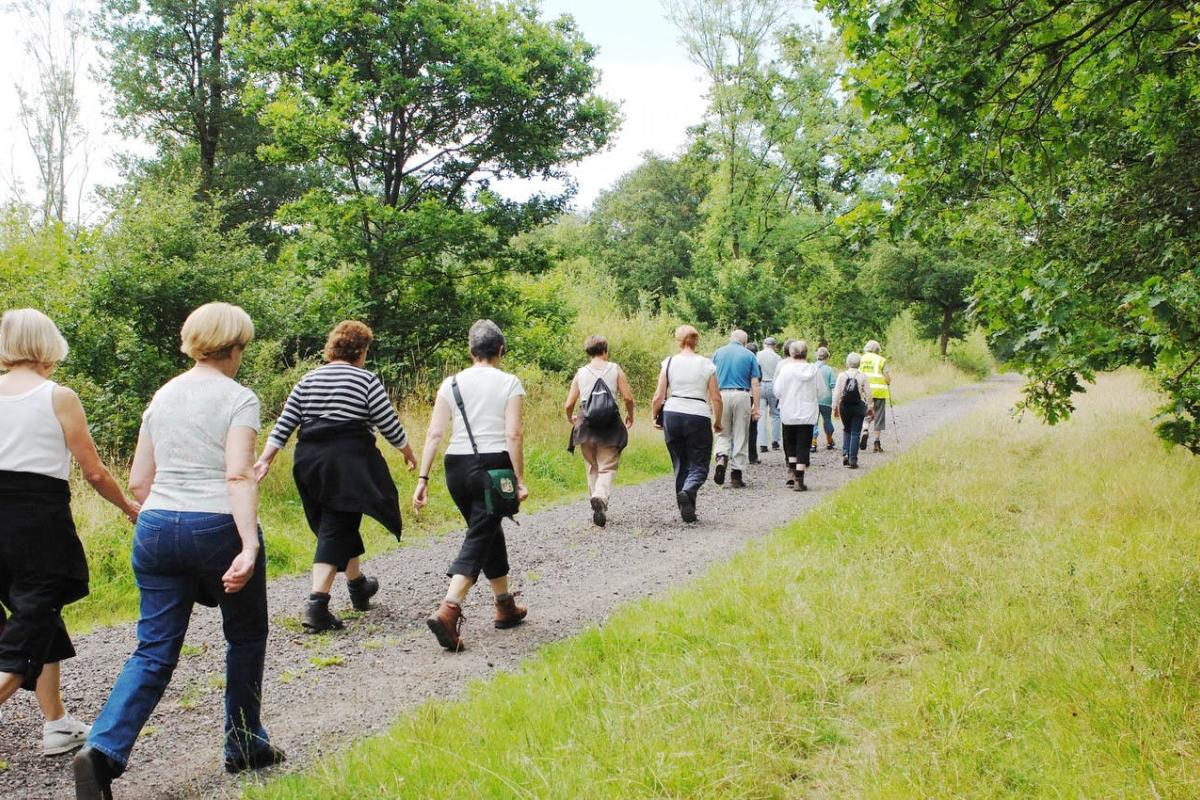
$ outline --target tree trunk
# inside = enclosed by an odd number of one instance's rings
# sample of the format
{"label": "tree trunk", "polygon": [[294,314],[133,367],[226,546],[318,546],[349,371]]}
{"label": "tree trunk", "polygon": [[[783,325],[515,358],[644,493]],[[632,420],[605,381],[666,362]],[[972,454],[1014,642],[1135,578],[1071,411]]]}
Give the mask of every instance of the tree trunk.
{"label": "tree trunk", "polygon": [[943,310],[943,315],[940,329],[939,342],[940,354],[943,359],[947,358],[948,350],[948,344],[951,337],[954,314],[954,309],[947,305]]}
{"label": "tree trunk", "polygon": [[200,168],[201,175],[200,190],[201,196],[207,197],[213,187],[215,171],[215,164],[220,142],[221,127],[223,120],[222,108],[223,98],[223,40],[225,32],[226,11],[223,4],[217,3],[214,8],[213,33],[208,67],[209,79],[207,106],[199,132]]}

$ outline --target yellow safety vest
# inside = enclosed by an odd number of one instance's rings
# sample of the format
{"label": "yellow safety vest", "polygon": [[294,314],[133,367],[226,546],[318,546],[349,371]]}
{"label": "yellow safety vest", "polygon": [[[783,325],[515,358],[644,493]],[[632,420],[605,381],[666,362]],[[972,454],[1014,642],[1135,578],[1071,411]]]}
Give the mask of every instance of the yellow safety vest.
{"label": "yellow safety vest", "polygon": [[877,353],[862,353],[860,370],[868,376],[872,390],[872,394],[875,399],[890,399],[890,390],[884,372],[886,359]]}

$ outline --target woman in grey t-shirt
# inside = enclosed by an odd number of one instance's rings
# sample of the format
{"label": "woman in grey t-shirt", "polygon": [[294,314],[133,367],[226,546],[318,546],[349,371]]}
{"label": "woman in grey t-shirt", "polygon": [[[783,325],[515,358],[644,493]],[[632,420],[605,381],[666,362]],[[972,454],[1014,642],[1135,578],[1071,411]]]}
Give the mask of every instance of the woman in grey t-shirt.
{"label": "woman in grey t-shirt", "polygon": [[265,555],[257,523],[258,493],[253,468],[256,437],[259,427],[259,401],[253,393],[233,380],[254,330],[250,317],[239,307],[214,302],[193,311],[182,328],[182,350],[196,361],[194,368],[163,385],[145,413],[130,477],[130,489],[143,504],[135,531],[132,560],[141,596],[137,649],[125,665],[83,748],[74,761],[78,798],[100,798],[125,767],[137,736],[159,701],[177,662],[195,602],[220,607],[227,646],[225,701],[225,768],[232,773],[282,762],[284,754],[271,745],[260,719],[263,669],[268,629]]}

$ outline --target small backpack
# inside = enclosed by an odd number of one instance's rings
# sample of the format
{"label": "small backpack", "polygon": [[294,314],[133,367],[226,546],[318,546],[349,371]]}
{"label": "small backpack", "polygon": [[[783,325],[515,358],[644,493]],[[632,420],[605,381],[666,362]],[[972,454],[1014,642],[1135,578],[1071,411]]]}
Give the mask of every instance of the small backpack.
{"label": "small backpack", "polygon": [[597,377],[584,406],[583,418],[589,427],[595,429],[605,429],[615,424],[620,420],[620,415],[616,400],[611,390],[602,376]]}
{"label": "small backpack", "polygon": [[844,407],[853,407],[863,404],[863,399],[857,376],[847,375],[847,379],[843,391],[840,404]]}

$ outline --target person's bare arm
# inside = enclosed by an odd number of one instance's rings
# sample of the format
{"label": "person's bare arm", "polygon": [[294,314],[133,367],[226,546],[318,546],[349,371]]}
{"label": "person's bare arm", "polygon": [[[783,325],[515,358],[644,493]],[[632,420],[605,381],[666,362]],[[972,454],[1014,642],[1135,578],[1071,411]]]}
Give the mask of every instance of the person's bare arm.
{"label": "person's bare arm", "polygon": [[507,449],[518,481],[518,498],[521,502],[528,498],[529,492],[524,480],[524,468],[522,414],[524,397],[519,395],[510,398],[507,403],[505,411]]}
{"label": "person's bare arm", "polygon": [[844,388],[844,372],[837,377],[833,397],[833,416],[835,419],[840,418],[840,412],[841,398]]}
{"label": "person's bare arm", "polygon": [[572,425],[576,425],[577,419],[574,413],[574,409],[580,397],[580,391],[577,377],[572,379],[568,394],[564,406],[564,410],[567,421]]}
{"label": "person's bare arm", "polygon": [[451,422],[451,407],[439,392],[436,398],[422,453],[417,483],[412,500],[414,512],[418,513],[428,502],[428,479],[437,453]]}
{"label": "person's bare arm", "polygon": [[710,376],[708,389],[711,407],[713,415],[713,431],[719,434],[723,429],[721,422],[723,410],[723,404],[719,388],[715,374]]}
{"label": "person's bare arm", "polygon": [[140,431],[130,472],[129,481],[129,487],[130,491],[139,503],[144,503],[149,495],[156,475],[156,464],[153,440],[144,425]]}
{"label": "person's bare arm", "polygon": [[241,590],[253,575],[260,548],[258,534],[258,484],[254,467],[254,452],[257,434],[254,429],[244,426],[236,426],[229,429],[226,440],[225,457],[226,484],[235,525],[243,547],[222,578],[226,593],[234,593]]}
{"label": "person's bare arm", "polygon": [[635,399],[629,382],[624,370],[618,367],[618,374],[617,383],[618,391],[624,401],[626,408],[625,426],[631,429],[634,423]]}
{"label": "person's bare arm", "polygon": [[751,392],[752,398],[752,412],[751,417],[752,421],[757,421],[761,415],[760,408],[761,386],[761,379],[756,377],[751,380],[752,386]]}
{"label": "person's bare arm", "polygon": [[57,385],[53,390],[52,401],[55,414],[62,428],[68,449],[80,467],[84,478],[104,499],[122,511],[131,522],[135,522],[140,506],[126,497],[119,484],[106,467],[99,455],[87,424],[85,413],[77,394],[73,390]]}

